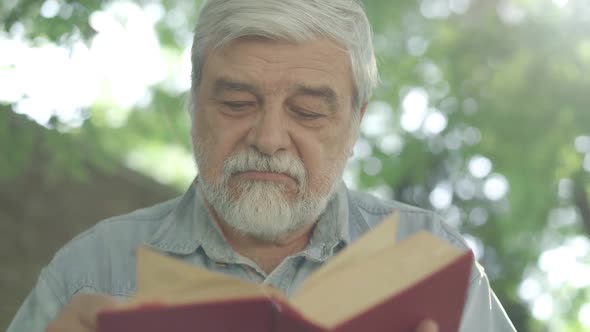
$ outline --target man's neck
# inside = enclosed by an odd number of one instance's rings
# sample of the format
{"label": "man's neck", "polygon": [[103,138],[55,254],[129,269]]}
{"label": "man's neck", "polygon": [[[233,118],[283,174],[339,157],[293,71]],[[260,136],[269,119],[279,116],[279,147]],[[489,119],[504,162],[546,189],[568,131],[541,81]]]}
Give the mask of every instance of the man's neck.
{"label": "man's neck", "polygon": [[252,260],[264,270],[268,274],[274,270],[285,258],[301,251],[306,247],[313,231],[315,224],[312,224],[303,229],[288,235],[288,236],[275,242],[262,241],[251,236],[245,235],[238,232],[218,220],[218,224],[226,240],[237,253]]}

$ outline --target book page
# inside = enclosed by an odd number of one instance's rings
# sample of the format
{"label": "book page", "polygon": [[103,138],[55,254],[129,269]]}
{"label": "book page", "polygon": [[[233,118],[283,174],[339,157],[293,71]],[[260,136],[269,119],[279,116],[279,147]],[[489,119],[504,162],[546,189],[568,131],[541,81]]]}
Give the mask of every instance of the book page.
{"label": "book page", "polygon": [[189,264],[141,246],[137,252],[137,294],[122,306],[133,307],[139,304],[148,303],[174,304],[208,302],[235,299],[270,297],[272,296],[283,297],[280,292],[270,287],[247,282],[239,279]]}
{"label": "book page", "polygon": [[[402,241],[398,244],[389,246],[371,256],[336,274],[325,275],[322,280],[304,292],[296,294],[292,302],[303,315],[314,322],[326,328],[330,328],[353,317],[357,314],[382,302],[430,275],[462,256],[463,252],[450,244],[424,231],[416,234]],[[328,306],[326,299],[330,301]]]}
{"label": "book page", "polygon": [[397,212],[388,217],[378,225],[335,256],[306,279],[296,294],[304,293],[309,289],[315,287],[318,283],[322,283],[322,279],[327,276],[340,272],[348,267],[354,266],[360,262],[382,250],[387,247],[391,248],[395,243],[397,232],[397,225],[399,216]]}

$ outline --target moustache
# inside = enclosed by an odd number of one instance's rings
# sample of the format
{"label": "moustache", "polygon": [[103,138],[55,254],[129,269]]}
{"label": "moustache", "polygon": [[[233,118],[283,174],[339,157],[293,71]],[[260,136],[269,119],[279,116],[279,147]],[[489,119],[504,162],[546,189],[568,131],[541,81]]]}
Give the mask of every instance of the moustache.
{"label": "moustache", "polygon": [[240,151],[229,158],[224,163],[224,178],[228,179],[236,174],[248,171],[254,171],[280,173],[285,174],[293,178],[300,186],[304,185],[306,178],[306,173],[303,162],[299,159],[285,152],[280,152],[270,156],[251,149]]}

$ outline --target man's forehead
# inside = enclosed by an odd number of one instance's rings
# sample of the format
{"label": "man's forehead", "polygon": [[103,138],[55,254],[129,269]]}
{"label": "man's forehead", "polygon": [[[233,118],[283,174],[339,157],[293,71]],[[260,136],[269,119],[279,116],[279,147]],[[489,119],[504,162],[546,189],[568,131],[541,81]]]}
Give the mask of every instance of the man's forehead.
{"label": "man's forehead", "polygon": [[206,53],[207,56],[221,56],[226,58],[239,57],[243,56],[240,52],[247,51],[261,53],[267,50],[272,49],[267,56],[277,55],[276,57],[295,52],[305,52],[304,58],[311,58],[315,57],[320,58],[324,56],[330,57],[330,64],[338,61],[350,65],[350,57],[346,48],[335,42],[326,38],[320,37],[298,41],[294,40],[274,39],[260,36],[243,36],[223,43],[214,47],[209,47]]}
{"label": "man's forehead", "polygon": [[208,52],[215,52],[225,48],[229,45],[240,44],[279,44],[296,46],[301,45],[314,45],[318,44],[331,46],[340,51],[344,55],[348,55],[348,52],[345,46],[329,38],[319,35],[303,38],[289,38],[259,35],[242,35],[231,38],[223,39],[218,43],[213,45],[208,45]]}
{"label": "man's forehead", "polygon": [[300,42],[276,40],[260,37],[243,37],[227,43],[222,47],[208,51],[204,65],[205,79],[217,90],[251,90],[264,88],[264,84],[289,83],[282,88],[307,94],[332,98],[336,96],[336,90],[347,88],[347,84],[352,86],[352,76],[348,54],[339,46],[331,41],[318,39]]}

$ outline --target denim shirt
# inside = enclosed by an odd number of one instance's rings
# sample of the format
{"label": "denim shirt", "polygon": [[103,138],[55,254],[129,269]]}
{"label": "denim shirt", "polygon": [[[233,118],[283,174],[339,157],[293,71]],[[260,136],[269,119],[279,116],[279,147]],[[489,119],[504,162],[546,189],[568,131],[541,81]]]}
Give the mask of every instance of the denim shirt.
{"label": "denim shirt", "polygon": [[[187,262],[249,281],[270,285],[290,296],[311,273],[342,249],[378,223],[395,210],[399,211],[400,215],[396,238],[400,240],[420,230],[427,230],[461,248],[468,248],[461,236],[444,223],[434,213],[397,202],[381,200],[367,194],[348,190],[341,182],[335,195],[318,221],[308,245],[303,251],[285,258],[269,275],[252,261],[234,252],[212,220],[204,201],[194,185],[181,197],[144,209],[102,221],[87,231],[79,235],[58,251],[52,260],[41,272],[36,285],[26,299],[9,327],[7,332],[43,332],[51,320],[55,318],[74,294],[83,292],[107,294],[122,299],[132,296],[136,289],[135,278],[135,250],[140,245],[144,245]],[[491,331],[502,332],[515,330],[490,287],[483,268],[475,262],[472,269],[467,300],[463,315],[460,331]]]}

